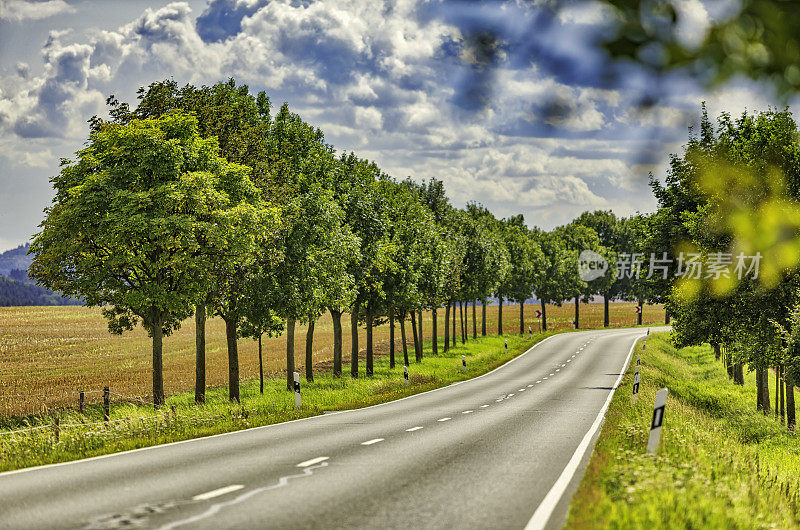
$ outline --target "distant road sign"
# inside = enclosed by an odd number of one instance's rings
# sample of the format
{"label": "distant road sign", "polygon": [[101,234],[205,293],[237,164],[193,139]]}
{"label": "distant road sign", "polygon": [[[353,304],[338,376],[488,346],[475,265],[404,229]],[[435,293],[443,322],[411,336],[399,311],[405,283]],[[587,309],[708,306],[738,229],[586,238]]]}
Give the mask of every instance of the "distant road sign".
{"label": "distant road sign", "polygon": [[635,313],[637,313],[637,314],[642,312],[642,308],[640,306],[636,306],[635,309]]}
{"label": "distant road sign", "polygon": [[542,314],[542,311],[540,310],[535,310],[534,313],[535,318],[541,318]]}

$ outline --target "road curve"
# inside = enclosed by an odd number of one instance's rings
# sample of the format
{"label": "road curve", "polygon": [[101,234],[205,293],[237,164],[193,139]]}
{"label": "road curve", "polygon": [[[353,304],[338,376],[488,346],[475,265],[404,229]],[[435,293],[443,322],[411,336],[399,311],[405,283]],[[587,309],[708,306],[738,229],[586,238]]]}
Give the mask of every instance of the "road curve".
{"label": "road curve", "polygon": [[[635,341],[646,333],[641,329],[566,332],[546,339],[521,356],[485,376],[382,405],[76,462],[0,474],[0,528],[241,528],[245,527],[316,528],[523,528],[560,527],[570,498],[588,457],[580,448],[594,442],[598,420],[619,380]],[[574,477],[568,469],[581,462]]]}

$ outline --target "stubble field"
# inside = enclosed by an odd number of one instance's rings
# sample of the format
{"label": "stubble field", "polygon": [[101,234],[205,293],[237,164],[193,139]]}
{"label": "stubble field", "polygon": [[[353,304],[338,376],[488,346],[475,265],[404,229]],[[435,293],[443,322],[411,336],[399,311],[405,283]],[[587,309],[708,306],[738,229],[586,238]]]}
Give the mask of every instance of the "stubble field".
{"label": "stubble field", "polygon": [[[32,414],[55,408],[76,406],[79,390],[85,390],[87,403],[100,401],[103,386],[109,386],[116,401],[127,397],[149,400],[151,392],[151,343],[145,331],[140,328],[121,336],[109,335],[106,322],[97,308],[71,307],[0,307],[0,416]],[[165,390],[168,395],[191,390],[194,386],[194,320],[189,318],[177,332],[164,339],[164,372]],[[207,383],[210,387],[225,385],[227,381],[227,362],[224,323],[215,317],[207,322]],[[332,354],[332,323],[329,315],[323,315],[316,324],[314,338],[314,370],[329,370]],[[264,376],[282,377],[285,364],[285,337],[263,339]],[[258,377],[258,358],[257,343],[247,338],[239,341],[240,375],[242,381]],[[560,306],[547,306],[548,329],[571,328],[574,309],[573,303]],[[618,327],[635,325],[634,303],[611,303],[611,326]],[[603,327],[603,303],[581,304],[581,328]],[[519,305],[503,307],[503,331],[508,334],[519,333]],[[297,371],[304,371],[306,326],[297,326],[295,351]],[[376,355],[388,355],[389,325],[383,324],[374,330]],[[349,373],[350,332],[349,314],[342,317],[343,332],[344,372]],[[664,312],[661,306],[649,305],[644,308],[644,324],[663,323]],[[498,306],[487,306],[487,334],[497,334]],[[525,305],[525,329],[538,330],[538,320],[533,317],[539,305]],[[429,312],[424,315],[424,338],[430,341],[431,321]],[[438,329],[441,342],[444,334],[444,309],[438,311]],[[468,335],[472,336],[472,306],[468,310]],[[359,343],[364,355],[365,331],[361,328]],[[481,326],[481,308],[478,304],[477,313],[478,334]],[[412,341],[411,326],[407,325],[407,341]],[[401,346],[399,328],[396,333],[398,352]]]}

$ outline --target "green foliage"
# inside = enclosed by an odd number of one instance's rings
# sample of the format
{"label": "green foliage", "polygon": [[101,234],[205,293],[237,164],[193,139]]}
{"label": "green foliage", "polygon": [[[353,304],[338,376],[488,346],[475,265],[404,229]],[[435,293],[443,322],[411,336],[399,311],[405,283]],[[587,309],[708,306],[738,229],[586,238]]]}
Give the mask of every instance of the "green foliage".
{"label": "green foliage", "polygon": [[203,292],[205,272],[215,251],[230,245],[239,228],[260,224],[261,212],[244,202],[245,198],[258,198],[258,191],[247,176],[248,168],[227,162],[219,156],[215,139],[200,139],[195,118],[178,112],[158,119],[133,120],[127,125],[108,124],[93,133],[86,148],[78,152],[76,162],[65,161],[61,173],[52,179],[56,195],[32,247],[35,257],[31,270],[32,276],[45,286],[85,300],[87,304],[108,306],[106,313],[113,332],[130,329],[140,318],[148,331],[160,326],[167,334],[184,318],[191,314],[193,306]]}

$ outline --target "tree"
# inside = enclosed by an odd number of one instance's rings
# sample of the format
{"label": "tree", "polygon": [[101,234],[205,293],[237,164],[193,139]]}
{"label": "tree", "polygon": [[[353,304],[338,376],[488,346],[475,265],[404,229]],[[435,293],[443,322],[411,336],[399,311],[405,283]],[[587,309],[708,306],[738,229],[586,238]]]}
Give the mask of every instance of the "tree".
{"label": "tree", "polygon": [[510,300],[516,301],[520,306],[520,335],[524,334],[524,302],[531,297],[534,288],[544,270],[545,258],[540,248],[525,225],[522,215],[517,215],[506,220],[503,234],[511,266],[510,270],[498,288],[498,294],[500,298],[504,296]]}
{"label": "tree", "polygon": [[164,403],[162,337],[178,327],[205,293],[208,262],[227,242],[239,240],[243,228],[261,222],[260,211],[247,201],[233,202],[231,192],[235,190],[238,197],[257,197],[258,191],[248,177],[248,167],[230,163],[219,156],[217,140],[200,138],[196,118],[177,112],[157,119],[131,120],[127,125],[104,124],[91,133],[87,147],[77,153],[77,161],[63,160],[61,173],[52,179],[56,194],[32,246],[35,257],[30,272],[41,284],[84,299],[89,306],[104,306],[103,313],[108,318],[110,332],[119,333],[133,328],[140,319],[153,341],[153,399],[157,406]]}

